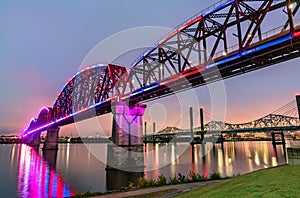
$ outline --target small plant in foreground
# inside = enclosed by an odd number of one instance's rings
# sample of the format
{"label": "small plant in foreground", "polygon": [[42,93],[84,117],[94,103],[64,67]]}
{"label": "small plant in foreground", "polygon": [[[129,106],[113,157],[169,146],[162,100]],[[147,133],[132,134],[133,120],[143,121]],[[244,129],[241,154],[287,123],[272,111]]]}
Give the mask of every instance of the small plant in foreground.
{"label": "small plant in foreground", "polygon": [[151,178],[152,179],[149,179],[147,183],[147,187],[151,187],[156,185],[156,184],[155,180]]}
{"label": "small plant in foreground", "polygon": [[171,178],[173,177],[169,178],[169,184],[175,185],[176,184],[180,184],[181,183],[179,179],[175,176],[176,177]]}
{"label": "small plant in foreground", "polygon": [[138,186],[142,188],[145,187],[146,187],[147,184],[147,180],[143,177],[139,177],[137,183]]}
{"label": "small plant in foreground", "polygon": [[192,181],[195,182],[203,181],[204,179],[204,177],[198,173],[197,174],[194,172],[190,171],[190,172],[189,176]]}
{"label": "small plant in foreground", "polygon": [[182,183],[184,183],[185,179],[185,175],[183,175],[180,173],[178,173],[178,180]]}
{"label": "small plant in foreground", "polygon": [[134,187],[134,183],[130,181],[129,180],[128,186],[129,188],[133,188]]}
{"label": "small plant in foreground", "polygon": [[162,176],[158,176],[157,182],[156,182],[158,186],[162,186],[167,184],[167,180],[165,176],[161,175]]}
{"label": "small plant in foreground", "polygon": [[215,172],[211,174],[210,177],[211,180],[217,180],[221,179],[221,176],[217,173]]}

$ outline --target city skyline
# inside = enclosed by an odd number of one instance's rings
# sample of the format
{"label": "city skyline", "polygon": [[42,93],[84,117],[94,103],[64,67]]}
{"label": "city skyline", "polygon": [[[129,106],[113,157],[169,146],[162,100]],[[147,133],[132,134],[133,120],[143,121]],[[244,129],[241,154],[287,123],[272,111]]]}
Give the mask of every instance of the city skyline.
{"label": "city skyline", "polygon": [[[207,7],[203,1],[176,1],[173,6],[165,2],[157,2],[164,13],[164,17],[154,14],[157,8],[154,4],[139,10],[138,1],[126,2],[121,1],[103,2],[90,1],[85,3],[78,1],[72,1],[72,9],[69,4],[56,1],[49,3],[38,3],[30,2],[16,4],[12,2],[2,2],[0,20],[4,30],[0,35],[0,42],[4,44],[0,51],[0,80],[1,100],[0,129],[16,134],[20,133],[29,123],[30,118],[36,116],[42,106],[52,106],[55,98],[68,79],[76,73],[83,59],[91,49],[105,38],[122,30],[142,26],[155,26],[174,27],[189,17]],[[293,100],[299,89],[300,79],[296,79],[300,70],[298,66],[300,60],[296,59],[230,79],[224,81],[226,92],[227,108],[225,120],[232,123],[236,122],[240,123],[257,119]],[[159,129],[177,122],[176,112],[172,111],[172,104],[176,105],[174,96],[151,103],[144,119],[147,120],[159,117],[160,112],[154,112],[164,107],[169,118],[165,121],[158,120],[162,123]],[[201,104],[194,106],[194,111],[201,106],[210,109],[210,96],[206,87],[194,89]],[[110,120],[111,116],[96,118],[104,120],[105,129],[108,133],[111,128]],[[64,130],[66,134],[75,129],[70,126],[68,130]],[[190,104],[184,101],[183,108],[187,108]],[[116,2],[123,5],[118,7],[113,7]],[[141,13],[152,13],[146,16]],[[101,12],[96,9],[101,6]],[[144,16],[139,18],[134,15]],[[173,103],[167,105],[171,100]]]}

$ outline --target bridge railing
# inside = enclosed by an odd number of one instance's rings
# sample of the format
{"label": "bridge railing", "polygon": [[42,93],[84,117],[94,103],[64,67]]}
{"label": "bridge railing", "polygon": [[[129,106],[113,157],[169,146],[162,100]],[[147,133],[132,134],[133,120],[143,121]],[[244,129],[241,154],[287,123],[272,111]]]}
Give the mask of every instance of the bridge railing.
{"label": "bridge railing", "polygon": [[183,22],[179,24],[179,25],[174,28],[176,30],[188,23],[192,21],[202,15],[217,8],[219,6],[220,6],[225,3],[229,1],[230,0],[221,0],[212,5],[202,10],[194,15]]}
{"label": "bridge railing", "polygon": [[[283,32],[289,30],[287,29],[283,29],[284,27],[284,25],[277,27],[261,34],[261,39],[260,36],[255,36],[253,39],[251,44],[259,43],[259,42],[267,39],[273,36],[278,35]],[[225,54],[225,50],[220,51],[214,54],[213,59],[220,58],[224,56],[226,56],[231,53],[236,52],[239,50],[239,45],[237,44],[232,46],[231,46],[227,48],[227,52]],[[294,20],[294,26],[296,27],[300,25],[300,18]],[[251,36],[250,34],[249,36]]]}

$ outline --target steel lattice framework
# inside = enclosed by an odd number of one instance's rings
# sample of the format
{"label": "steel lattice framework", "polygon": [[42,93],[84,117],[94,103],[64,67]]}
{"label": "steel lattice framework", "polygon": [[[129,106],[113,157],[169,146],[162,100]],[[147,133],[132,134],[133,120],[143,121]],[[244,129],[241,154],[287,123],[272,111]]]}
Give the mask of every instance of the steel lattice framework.
{"label": "steel lattice framework", "polygon": [[[25,135],[46,130],[50,127],[55,127],[64,125],[74,122],[73,116],[79,115],[80,120],[111,112],[111,101],[129,101],[130,105],[163,97],[176,92],[202,85],[248,72],[300,56],[300,29],[295,18],[299,9],[300,2],[295,0],[270,0],[266,1],[256,0],[223,0],[203,11],[181,25],[155,45],[140,56],[132,65],[131,69],[128,71],[123,67],[109,64],[87,67],[70,79],[59,94],[52,108],[45,108],[39,113],[37,119],[32,119],[28,128],[24,131]],[[92,114],[91,108],[96,108],[96,115]],[[273,27],[269,22],[273,18]]]}
{"label": "steel lattice framework", "polygon": [[281,115],[270,114],[264,117],[250,122],[239,124],[233,124],[220,121],[212,121],[206,124],[205,126],[205,130],[210,131],[214,130],[219,131],[230,131],[242,129],[252,129],[259,128],[278,127],[295,126],[299,126],[300,124],[299,118],[295,117],[292,117]]}
{"label": "steel lattice framework", "polygon": [[[133,82],[133,87],[130,87],[125,91],[132,92],[146,86],[154,85],[158,82],[169,87],[163,90],[164,94],[184,89],[189,83],[189,87],[201,86],[201,85],[233,76],[299,56],[299,50],[287,49],[289,52],[284,55],[282,51],[262,56],[264,52],[258,52],[262,54],[257,57],[256,48],[259,44],[267,42],[275,36],[281,36],[295,32],[294,16],[296,15],[299,8],[299,1],[285,0],[268,1],[242,0],[230,0],[228,1],[221,1],[192,18],[162,40],[155,46],[147,51],[134,62],[133,67],[130,72],[128,81]],[[275,11],[283,13],[276,23],[275,29],[265,28],[268,15]],[[183,77],[188,80],[180,85],[178,76]]]}
{"label": "steel lattice framework", "polygon": [[[70,79],[58,96],[55,103],[54,102],[52,120],[56,120],[81,111],[97,104],[106,101],[115,96],[120,96],[121,92],[120,88],[124,87],[122,79],[126,79],[126,68],[109,64],[111,65],[103,65],[91,67],[92,68],[88,67],[83,70]],[[117,83],[119,89],[115,88]]]}

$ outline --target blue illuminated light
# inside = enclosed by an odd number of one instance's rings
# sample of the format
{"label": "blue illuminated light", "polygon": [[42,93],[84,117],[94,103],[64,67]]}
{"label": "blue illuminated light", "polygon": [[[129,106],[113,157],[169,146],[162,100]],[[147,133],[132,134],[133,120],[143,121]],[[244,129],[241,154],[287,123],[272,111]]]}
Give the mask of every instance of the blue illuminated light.
{"label": "blue illuminated light", "polygon": [[157,45],[155,46],[150,48],[142,55],[132,64],[131,68],[132,68],[138,64],[143,60],[146,58],[144,57],[146,57],[156,49],[157,49],[158,46]]}
{"label": "blue illuminated light", "polygon": [[160,86],[160,84],[158,83],[156,83],[154,84],[149,87],[145,87],[144,90],[146,92],[150,90],[154,89]]}
{"label": "blue illuminated light", "polygon": [[277,40],[269,42],[255,48],[242,52],[242,56],[245,56],[253,53],[259,51],[263,50],[278,44],[282,43],[291,39],[292,39],[292,36],[291,35],[287,35],[287,36],[281,38]]}
{"label": "blue illuminated light", "polygon": [[256,48],[255,48],[245,51],[242,52],[242,56],[244,56],[254,53],[256,50]]}
{"label": "blue illuminated light", "polygon": [[273,41],[257,47],[256,50],[259,51],[273,46],[284,42],[289,40],[293,37],[290,35],[288,35],[280,39]]}
{"label": "blue illuminated light", "polygon": [[224,59],[214,63],[210,64],[207,66],[205,67],[208,69],[212,67],[218,66],[222,64],[226,63],[238,58],[251,54],[255,52],[257,52],[266,49],[284,42],[288,41],[292,39],[292,36],[290,35],[288,35],[274,41],[269,42],[255,48],[250,49],[242,52],[243,53],[238,53],[238,54]]}
{"label": "blue illuminated light", "polygon": [[210,64],[207,66],[205,67],[208,69],[212,67],[218,66],[222,64],[226,63],[241,57],[241,54],[238,54],[227,58],[214,63]]}
{"label": "blue illuminated light", "polygon": [[133,93],[130,94],[130,96],[133,96],[143,93],[144,89],[142,88],[138,90]]}
{"label": "blue illuminated light", "polygon": [[63,196],[66,197],[70,197],[72,194],[66,183],[64,183],[63,192]]}
{"label": "blue illuminated light", "polygon": [[221,5],[220,5],[214,9],[207,12],[203,14],[203,17],[205,17],[209,15],[222,9],[226,7],[234,2],[234,0],[229,0],[231,1],[228,1],[225,3]]}
{"label": "blue illuminated light", "polygon": [[130,94],[130,96],[134,96],[140,94],[144,93],[142,92],[147,92],[148,91],[156,88],[160,86],[160,84],[159,83],[155,83],[144,87],[137,90],[133,93]]}

